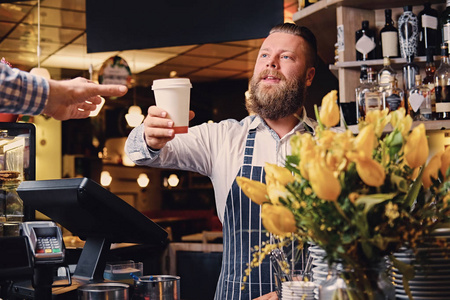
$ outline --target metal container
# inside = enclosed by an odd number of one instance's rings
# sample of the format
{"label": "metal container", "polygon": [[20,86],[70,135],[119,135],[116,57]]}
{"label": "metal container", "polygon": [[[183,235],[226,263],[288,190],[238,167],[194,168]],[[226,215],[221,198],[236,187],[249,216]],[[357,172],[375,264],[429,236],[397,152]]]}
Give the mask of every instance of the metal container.
{"label": "metal container", "polygon": [[143,276],[138,279],[134,279],[134,289],[133,300],[138,300],[142,299],[151,300],[180,300],[180,276],[164,275],[154,275],[152,276]]}
{"label": "metal container", "polygon": [[86,284],[78,288],[78,300],[106,300],[110,299],[121,300],[129,300],[129,285],[127,284],[115,282],[104,282],[100,283],[96,283]]}

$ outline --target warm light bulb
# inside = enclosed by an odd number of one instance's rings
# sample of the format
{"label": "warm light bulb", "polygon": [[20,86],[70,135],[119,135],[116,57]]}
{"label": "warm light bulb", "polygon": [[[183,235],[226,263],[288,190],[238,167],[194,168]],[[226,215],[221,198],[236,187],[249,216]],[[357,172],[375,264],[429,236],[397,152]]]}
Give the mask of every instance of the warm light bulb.
{"label": "warm light bulb", "polygon": [[136,127],[140,125],[144,119],[144,116],[140,107],[138,106],[130,106],[130,107],[127,114],[125,116],[127,122],[130,127]]}
{"label": "warm light bulb", "polygon": [[137,179],[137,182],[140,187],[143,188],[147,187],[150,181],[150,180],[147,175],[148,174],[142,173],[141,173]]}
{"label": "warm light bulb", "polygon": [[112,181],[112,177],[108,171],[102,171],[101,173],[100,182],[102,186],[106,186],[106,187],[110,185]]}
{"label": "warm light bulb", "polygon": [[174,187],[176,187],[178,185],[179,181],[179,179],[177,175],[175,174],[171,174],[168,179],[168,182],[169,186]]}
{"label": "warm light bulb", "polygon": [[131,167],[135,166],[135,163],[125,154],[123,155],[122,156],[122,163],[124,166],[128,166]]}
{"label": "warm light bulb", "polygon": [[46,68],[42,68],[38,67],[40,68],[33,68],[29,73],[34,75],[42,77],[46,79],[51,79],[51,77],[49,72]]}

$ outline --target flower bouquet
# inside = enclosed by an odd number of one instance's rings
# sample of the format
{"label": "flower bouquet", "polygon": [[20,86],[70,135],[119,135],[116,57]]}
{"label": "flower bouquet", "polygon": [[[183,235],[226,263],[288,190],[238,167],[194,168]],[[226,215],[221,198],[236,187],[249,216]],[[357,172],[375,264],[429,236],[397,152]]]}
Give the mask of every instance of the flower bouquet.
{"label": "flower bouquet", "polygon": [[[325,258],[329,265],[339,263],[354,270],[346,280],[356,282],[358,286],[343,299],[377,299],[371,279],[364,271],[383,262],[388,255],[394,266],[402,272],[406,293],[412,298],[407,281],[414,277],[414,268],[394,258],[393,253],[404,247],[415,250],[421,242],[430,237],[433,230],[440,227],[449,227],[450,211],[450,184],[449,180],[450,148],[439,152],[431,158],[428,164],[429,148],[424,124],[420,124],[411,130],[412,120],[405,112],[404,108],[391,112],[387,110],[368,112],[365,120],[359,123],[359,132],[356,136],[348,129],[339,131],[333,128],[339,121],[339,111],[336,91],[332,91],[323,98],[320,113],[316,110],[318,124],[314,135],[299,133],[291,138],[292,154],[287,157],[285,167],[265,163],[266,179],[265,184],[242,177],[237,178],[238,183],[246,195],[261,206],[261,215],[264,228],[284,241],[295,239],[316,245],[326,252]],[[263,256],[273,250],[274,245],[266,245],[265,249],[261,249],[253,256]],[[384,132],[389,122],[393,129],[388,133]],[[259,259],[254,259],[254,264],[258,263]]]}

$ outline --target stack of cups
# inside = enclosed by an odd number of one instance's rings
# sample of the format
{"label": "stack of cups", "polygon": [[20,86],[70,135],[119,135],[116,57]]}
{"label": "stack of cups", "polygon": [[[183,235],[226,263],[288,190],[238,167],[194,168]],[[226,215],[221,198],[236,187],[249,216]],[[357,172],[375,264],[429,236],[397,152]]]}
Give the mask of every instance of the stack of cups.
{"label": "stack of cups", "polygon": [[282,288],[281,295],[283,300],[296,300],[300,299],[305,300],[314,300],[315,298],[314,290],[316,286],[313,282],[309,281],[287,281],[282,283]]}
{"label": "stack of cups", "polygon": [[152,89],[155,95],[156,106],[164,110],[168,113],[168,118],[174,121],[174,130],[176,134],[184,133],[188,132],[190,100],[190,90],[192,86],[188,78],[171,78],[167,79],[159,79],[153,81]]}

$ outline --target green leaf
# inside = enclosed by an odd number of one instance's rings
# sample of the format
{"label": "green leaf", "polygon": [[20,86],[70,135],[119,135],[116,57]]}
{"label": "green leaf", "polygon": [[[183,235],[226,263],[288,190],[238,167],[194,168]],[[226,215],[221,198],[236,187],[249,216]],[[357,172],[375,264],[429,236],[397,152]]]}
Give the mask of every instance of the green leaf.
{"label": "green leaf", "polygon": [[419,193],[422,186],[422,179],[423,173],[425,168],[423,166],[418,176],[414,182],[411,186],[404,200],[404,204],[407,207],[411,208]]}
{"label": "green leaf", "polygon": [[394,255],[390,255],[390,259],[392,262],[395,268],[397,268],[402,275],[403,277],[403,285],[405,292],[408,296],[410,300],[414,299],[413,298],[410,289],[409,284],[409,280],[413,279],[415,277],[415,273],[414,266],[407,264],[396,259]]}
{"label": "green leaf", "polygon": [[360,205],[360,204],[364,205],[364,214],[367,214],[372,208],[374,206],[387,200],[393,199],[397,194],[398,193],[390,193],[386,194],[372,194],[360,196],[355,202],[355,205]]}
{"label": "green leaf", "polygon": [[324,130],[324,126],[320,119],[320,116],[317,105],[316,103],[314,106],[314,108],[316,119],[318,123],[321,130]]}

